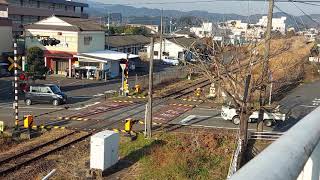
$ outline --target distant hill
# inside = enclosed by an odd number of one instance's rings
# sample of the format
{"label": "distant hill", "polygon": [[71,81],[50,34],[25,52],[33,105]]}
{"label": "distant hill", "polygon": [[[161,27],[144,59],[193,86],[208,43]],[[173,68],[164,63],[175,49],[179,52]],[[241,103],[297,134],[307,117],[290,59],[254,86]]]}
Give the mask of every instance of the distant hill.
{"label": "distant hill", "polygon": [[[159,17],[161,13],[161,9],[141,8],[136,8],[131,6],[119,5],[109,5],[89,0],[81,0],[81,1],[89,4],[89,8],[87,10],[90,16],[101,17],[105,17],[109,13],[121,13],[124,18],[124,21],[130,23],[153,24],[160,25],[160,19]],[[206,11],[189,11],[187,12],[175,10],[164,10],[164,16],[168,17],[173,18],[178,18],[184,16],[193,16],[197,17],[202,20],[215,22],[219,22],[229,20],[236,19],[251,23],[256,23],[264,14],[257,14],[249,16],[244,16],[236,14],[228,14],[214,13],[210,13]],[[287,16],[287,23],[289,27],[301,28],[306,26],[307,28],[314,27],[319,27],[319,23],[312,21],[309,17],[305,16],[293,16],[288,14],[276,12],[273,17]],[[312,14],[311,17],[316,21],[320,22],[320,14]],[[165,19],[169,22],[169,18]]]}

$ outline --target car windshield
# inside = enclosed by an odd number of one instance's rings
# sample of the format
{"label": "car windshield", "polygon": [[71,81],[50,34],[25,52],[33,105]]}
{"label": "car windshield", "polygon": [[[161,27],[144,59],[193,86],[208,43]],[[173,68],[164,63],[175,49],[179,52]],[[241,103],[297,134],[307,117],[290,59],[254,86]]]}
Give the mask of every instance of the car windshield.
{"label": "car windshield", "polygon": [[50,90],[51,89],[53,93],[60,93],[61,91],[59,87],[55,85],[54,86],[50,86]]}

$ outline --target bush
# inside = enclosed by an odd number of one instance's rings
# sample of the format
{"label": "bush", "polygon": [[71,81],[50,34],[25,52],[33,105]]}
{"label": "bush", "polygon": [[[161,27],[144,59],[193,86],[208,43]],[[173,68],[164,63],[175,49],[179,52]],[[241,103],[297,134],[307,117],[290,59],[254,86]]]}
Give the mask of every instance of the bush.
{"label": "bush", "polygon": [[43,50],[38,47],[32,47],[28,49],[27,54],[27,59],[26,57],[27,62],[28,72],[31,74],[42,75],[47,73],[48,69],[49,68],[45,67],[44,56]]}

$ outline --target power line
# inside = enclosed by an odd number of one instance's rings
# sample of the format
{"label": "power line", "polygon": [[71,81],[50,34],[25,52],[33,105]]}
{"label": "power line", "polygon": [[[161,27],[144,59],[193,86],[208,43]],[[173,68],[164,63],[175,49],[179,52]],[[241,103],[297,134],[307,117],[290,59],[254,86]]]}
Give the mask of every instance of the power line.
{"label": "power line", "polygon": [[[104,5],[138,5],[136,4],[143,5],[155,5],[172,4],[181,4],[206,3],[218,2],[233,1],[241,1],[246,2],[250,0],[200,0],[198,1],[193,0],[191,1],[175,1],[157,2],[146,2],[136,3],[138,2],[132,3],[104,3]],[[308,0],[304,1],[292,0],[277,0],[277,2],[281,2],[285,3],[294,2],[307,4],[314,5],[318,5],[313,3],[320,3],[320,0]],[[266,0],[252,0],[250,1],[263,2]]]}
{"label": "power line", "polygon": [[[276,5],[273,6],[279,11],[290,17],[292,19],[293,19],[298,29],[299,31],[300,29],[297,21],[296,20],[295,16],[292,15],[287,13],[287,12],[284,11]],[[303,22],[301,23],[299,23],[299,24],[303,26],[307,29],[307,28]]]}
{"label": "power line", "polygon": [[288,0],[298,9],[307,17],[312,21],[315,22],[319,27],[320,25],[320,23],[312,18],[311,16],[304,11],[298,6],[295,4],[293,0]]}
{"label": "power line", "polygon": [[313,6],[320,6],[320,4],[311,3],[309,2],[296,2],[298,3],[305,4]]}

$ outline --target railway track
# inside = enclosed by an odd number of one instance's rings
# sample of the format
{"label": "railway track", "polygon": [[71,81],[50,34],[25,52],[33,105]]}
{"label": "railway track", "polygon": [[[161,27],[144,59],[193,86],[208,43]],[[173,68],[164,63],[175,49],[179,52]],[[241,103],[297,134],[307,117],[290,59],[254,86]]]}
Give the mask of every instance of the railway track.
{"label": "railway track", "polygon": [[[96,120],[92,119],[91,122],[89,121],[79,124],[74,128],[77,130],[90,131],[94,131],[98,129],[102,130],[108,128],[113,128],[113,126],[128,118],[131,118],[136,115],[144,112],[145,103],[139,103],[141,104],[136,103],[135,106],[127,106],[125,107],[120,111],[115,114],[110,115],[103,118],[105,119],[101,120]],[[170,92],[160,97],[154,99],[153,105],[154,109],[156,107],[164,104],[170,100],[175,99],[177,99],[194,92],[196,88],[202,88],[207,86],[211,84],[210,80],[204,79],[190,85]],[[119,117],[123,115],[124,114],[129,114],[125,117]],[[97,124],[99,124],[99,128],[96,128]],[[138,108],[143,109],[137,111]],[[117,119],[115,120],[110,121],[112,120],[111,119]],[[107,121],[105,120],[111,120],[109,121],[105,122]]]}
{"label": "railway track", "polygon": [[[0,177],[12,172],[22,167],[61,149],[71,145],[80,141],[88,137],[93,133],[111,126],[117,123],[122,120],[111,121],[106,124],[102,123],[97,120],[95,120],[89,123],[83,123],[79,129],[80,130],[89,129],[91,126],[99,124],[100,128],[91,130],[87,132],[72,131],[68,133],[54,139],[37,145],[28,149],[12,154],[7,155],[4,157],[0,158]],[[211,83],[207,80],[202,80],[198,82],[190,85],[181,89],[176,90],[156,99],[155,106],[161,105],[171,99],[176,99],[193,92],[196,88],[201,87],[205,87]],[[140,104],[134,103],[137,106],[131,107],[132,104],[125,104],[118,107],[109,107],[105,109],[95,112],[86,112],[79,116],[76,117],[83,117],[81,118],[92,116],[114,110],[119,109],[124,109],[111,117],[113,118],[124,113],[128,113],[128,117],[135,113],[141,113],[135,111],[138,107],[145,106],[144,102]]]}
{"label": "railway track", "polygon": [[59,150],[66,147],[78,142],[90,136],[93,133],[83,132],[71,131],[71,132],[41,144],[36,145],[36,146],[29,149],[24,149],[23,151],[16,153],[8,155],[0,159],[0,177],[12,172],[13,172],[17,169],[28,164]]}

